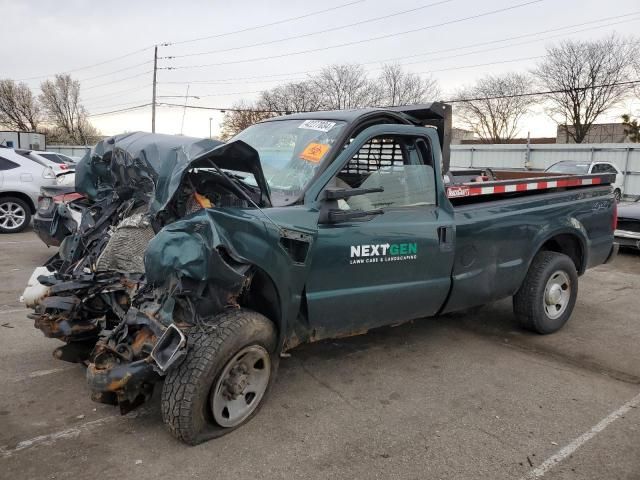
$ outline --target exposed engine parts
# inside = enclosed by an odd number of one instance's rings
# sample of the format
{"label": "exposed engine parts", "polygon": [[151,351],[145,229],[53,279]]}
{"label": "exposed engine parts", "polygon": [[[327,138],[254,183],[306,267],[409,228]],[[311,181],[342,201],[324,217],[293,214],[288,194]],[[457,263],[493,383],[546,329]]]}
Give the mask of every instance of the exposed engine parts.
{"label": "exposed engine parts", "polygon": [[[222,148],[228,155],[237,155],[251,149],[243,143],[220,146],[217,142],[180,137],[134,133],[111,138],[99,143],[82,161],[77,170],[76,189],[86,197],[81,205],[74,205],[73,211],[63,204],[56,210],[52,228],[66,235],[57,254],[34,272],[23,295],[23,302],[34,311],[29,316],[44,335],[66,342],[54,351],[54,356],[61,360],[87,363],[87,379],[95,401],[117,405],[124,414],[145,401],[152,392],[153,384],[180,361],[186,350],[185,331],[194,326],[203,328],[204,320],[228,308],[238,308],[238,298],[251,282],[251,268],[230,251],[207,212],[220,206],[247,208],[253,202],[264,204],[265,194],[260,187],[250,183],[240,185],[244,177],[223,175],[209,157]],[[255,178],[264,180],[257,164],[246,172]],[[178,219],[188,220],[178,228],[171,228]],[[242,163],[233,170],[243,171]]]}

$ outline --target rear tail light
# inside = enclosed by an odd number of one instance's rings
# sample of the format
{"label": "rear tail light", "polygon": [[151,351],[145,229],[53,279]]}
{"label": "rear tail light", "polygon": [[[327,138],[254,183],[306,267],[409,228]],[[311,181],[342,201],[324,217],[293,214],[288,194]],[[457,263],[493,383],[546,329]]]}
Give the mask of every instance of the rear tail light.
{"label": "rear tail light", "polygon": [[614,232],[617,229],[618,217],[618,207],[617,203],[614,198],[613,205],[613,211],[612,228]]}
{"label": "rear tail light", "polygon": [[41,210],[48,210],[51,204],[51,198],[49,197],[43,196],[39,196],[38,199],[38,209]]}
{"label": "rear tail light", "polygon": [[52,200],[56,203],[59,203],[70,202],[84,197],[84,195],[79,193],[74,192],[72,193],[62,194],[54,196]]}
{"label": "rear tail light", "polygon": [[56,177],[55,173],[51,167],[46,167],[43,171],[42,176],[43,178],[50,179],[55,179]]}
{"label": "rear tail light", "polygon": [[63,164],[59,164],[59,168],[62,170],[66,170],[70,168],[69,167],[67,164],[61,163]]}

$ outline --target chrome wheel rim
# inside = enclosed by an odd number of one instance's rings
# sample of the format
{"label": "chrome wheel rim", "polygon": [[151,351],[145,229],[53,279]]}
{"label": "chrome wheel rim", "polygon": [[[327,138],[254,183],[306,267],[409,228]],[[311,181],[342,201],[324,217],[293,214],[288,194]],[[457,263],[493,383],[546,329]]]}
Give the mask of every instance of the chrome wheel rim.
{"label": "chrome wheel rim", "polygon": [[554,319],[558,318],[566,311],[571,295],[571,285],[569,276],[563,271],[555,271],[549,278],[545,287],[543,302],[544,308],[546,313],[549,318]]}
{"label": "chrome wheel rim", "polygon": [[230,361],[224,367],[210,395],[210,405],[213,416],[217,424],[227,428],[237,426],[249,417],[255,410],[260,403],[267,389],[271,374],[271,365],[269,353],[262,346],[252,345],[244,348],[234,355]]}
{"label": "chrome wheel rim", "polygon": [[0,227],[1,227],[7,230],[14,230],[23,226],[26,219],[26,212],[22,206],[14,202],[5,202],[0,204]]}

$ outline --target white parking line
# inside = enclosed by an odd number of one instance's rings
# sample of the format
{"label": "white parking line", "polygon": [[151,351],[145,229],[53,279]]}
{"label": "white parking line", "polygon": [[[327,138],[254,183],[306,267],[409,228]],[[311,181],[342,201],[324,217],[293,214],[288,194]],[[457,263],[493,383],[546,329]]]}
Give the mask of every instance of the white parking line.
{"label": "white parking line", "polygon": [[15,244],[34,243],[42,243],[42,241],[40,240],[24,240],[20,241],[6,241],[0,242],[0,245],[11,245]]}
{"label": "white parking line", "polygon": [[633,408],[638,408],[640,405],[640,393],[638,395],[607,416],[589,430],[578,437],[550,457],[537,467],[521,478],[521,480],[529,480],[543,477],[546,473],[558,464],[571,455],[583,445],[602,431],[613,422],[626,414]]}
{"label": "white parking line", "polygon": [[0,310],[0,314],[7,314],[23,312],[24,313],[30,313],[30,310],[25,307],[24,308],[8,310]]}
{"label": "white parking line", "polygon": [[46,370],[42,370],[34,371],[28,374],[28,378],[33,378],[40,377],[69,370],[73,368],[72,366],[68,367],[65,367],[57,368]]}
{"label": "white parking line", "polygon": [[[77,426],[55,432],[48,434],[38,436],[27,440],[20,441],[16,446],[12,448],[8,446],[0,446],[0,458],[6,458],[10,457],[14,454],[24,450],[44,446],[48,446],[53,444],[60,440],[75,438],[84,432],[89,432],[95,428],[112,422],[123,417],[118,415],[114,415],[83,423]],[[126,418],[134,418],[148,414],[148,409],[131,412],[124,416]]]}
{"label": "white parking line", "polygon": [[20,441],[13,449],[6,446],[0,448],[0,458],[7,458],[20,451],[31,448],[41,446],[51,445],[59,440],[73,438],[77,437],[82,431],[88,431],[95,427],[103,425],[114,420],[118,416],[110,416],[87,422],[78,426],[56,432],[35,437],[31,439]]}

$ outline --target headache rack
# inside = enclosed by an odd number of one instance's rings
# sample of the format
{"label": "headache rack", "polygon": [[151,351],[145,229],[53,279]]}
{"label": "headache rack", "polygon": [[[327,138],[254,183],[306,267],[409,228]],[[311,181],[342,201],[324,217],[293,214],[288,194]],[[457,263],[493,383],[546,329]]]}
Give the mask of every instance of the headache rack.
{"label": "headache rack", "polygon": [[453,183],[446,186],[447,195],[449,199],[457,199],[501,195],[506,195],[529,192],[529,193],[555,189],[577,188],[600,185],[609,185],[615,182],[615,174],[568,175],[562,174],[553,174],[546,172],[498,171],[490,171],[496,180],[485,180],[480,175],[479,180],[463,183]]}

